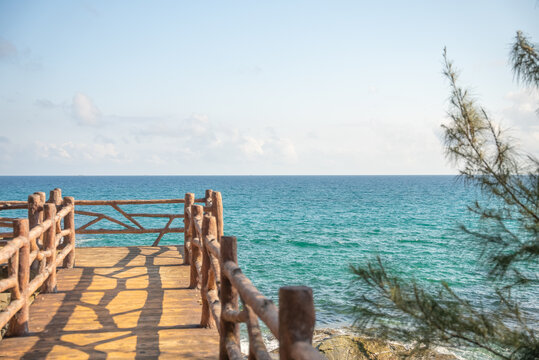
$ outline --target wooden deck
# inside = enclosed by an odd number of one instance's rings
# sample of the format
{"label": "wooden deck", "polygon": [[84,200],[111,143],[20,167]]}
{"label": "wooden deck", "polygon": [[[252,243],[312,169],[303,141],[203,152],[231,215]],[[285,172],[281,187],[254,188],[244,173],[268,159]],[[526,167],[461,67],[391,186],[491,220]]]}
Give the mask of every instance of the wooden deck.
{"label": "wooden deck", "polygon": [[219,336],[216,329],[200,329],[201,310],[199,290],[188,289],[189,279],[189,266],[182,265],[183,246],[161,246],[157,247],[121,247],[77,248],[75,269],[58,269],[58,292],[54,294],[39,294],[30,308],[30,334],[24,337],[6,338],[0,341],[0,358],[5,359],[106,359],[151,359],[158,358],[191,359],[214,359],[218,358]]}

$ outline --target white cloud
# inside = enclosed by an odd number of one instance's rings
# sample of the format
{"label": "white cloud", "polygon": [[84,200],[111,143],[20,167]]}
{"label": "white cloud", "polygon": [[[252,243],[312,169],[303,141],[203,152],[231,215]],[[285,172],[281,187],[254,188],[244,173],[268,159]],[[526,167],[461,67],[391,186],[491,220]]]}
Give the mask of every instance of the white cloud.
{"label": "white cloud", "polygon": [[[244,163],[277,166],[298,162],[298,154],[294,142],[289,137],[282,137],[272,128],[243,130],[229,125],[216,123],[203,114],[195,114],[181,120],[171,118],[161,119],[157,122],[141,124],[131,131],[140,144],[153,144],[151,154],[158,154],[160,159],[166,159],[171,163],[188,163],[192,161],[197,161],[214,165],[219,164],[235,168],[239,164]],[[159,163],[148,156],[148,162]]]}
{"label": "white cloud", "polygon": [[212,126],[206,114],[194,114],[187,118],[179,120],[176,118],[153,117],[146,121],[142,121],[137,124],[129,124],[132,126],[131,131],[132,134],[138,137],[147,138],[146,141],[153,137],[164,138],[189,139],[193,138],[195,136],[207,139],[213,133]]}
{"label": "white cloud", "polygon": [[246,137],[242,137],[242,143],[238,146],[240,146],[242,152],[249,157],[252,157],[258,155],[262,155],[264,154],[264,150],[262,149],[263,143],[263,141],[258,140],[250,136],[244,136]]}
{"label": "white cloud", "polygon": [[506,99],[510,101],[510,105],[502,110],[502,119],[510,125],[511,135],[517,140],[520,146],[524,151],[535,155],[539,155],[539,115],[537,112],[539,108],[539,92],[527,89],[516,92],[511,92],[506,95]]}
{"label": "white cloud", "polygon": [[291,139],[278,137],[278,136],[256,138],[249,136],[243,138],[244,142],[241,147],[244,153],[250,157],[257,156],[267,160],[280,161],[288,163],[295,163],[298,159],[298,155],[296,151],[295,146]]}
{"label": "white cloud", "polygon": [[73,98],[71,108],[72,116],[77,120],[79,124],[84,125],[89,125],[93,126],[98,125],[101,121],[102,116],[100,111],[90,98],[86,95],[82,93],[76,93]]}
{"label": "white cloud", "polygon": [[506,95],[506,99],[510,101],[511,105],[503,110],[503,115],[513,123],[518,126],[526,127],[529,126],[537,126],[539,123],[539,119],[536,112],[539,110],[539,92],[531,90],[522,90],[517,92],[510,92]]}
{"label": "white cloud", "polygon": [[116,148],[114,144],[108,143],[98,143],[92,144],[68,142],[60,144],[50,143],[44,143],[39,141],[34,143],[36,156],[44,159],[60,161],[84,161],[97,162],[105,160],[120,161],[125,159]]}

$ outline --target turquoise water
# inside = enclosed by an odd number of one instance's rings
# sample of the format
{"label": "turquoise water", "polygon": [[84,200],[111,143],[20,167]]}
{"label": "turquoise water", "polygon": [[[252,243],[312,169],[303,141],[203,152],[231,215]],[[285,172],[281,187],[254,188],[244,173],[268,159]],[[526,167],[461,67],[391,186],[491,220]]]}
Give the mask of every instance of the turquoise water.
{"label": "turquoise water", "polygon": [[[80,199],[182,198],[186,192],[194,192],[197,197],[203,197],[205,188],[221,191],[224,205],[225,235],[237,235],[240,266],[262,293],[276,301],[279,286],[301,284],[313,287],[317,315],[317,327],[337,327],[351,324],[350,301],[358,291],[349,271],[349,266],[364,263],[379,254],[388,266],[404,276],[413,276],[427,284],[445,280],[461,294],[473,301],[482,300],[488,307],[488,288],[484,281],[484,271],[478,259],[480,248],[458,230],[458,224],[473,224],[476,218],[466,209],[478,197],[477,192],[449,176],[231,176],[145,177],[0,177],[0,200],[25,200],[30,193],[61,187],[64,194]],[[127,236],[95,235],[77,236],[78,246],[152,245],[154,234]],[[152,212],[183,211],[183,204],[153,206]],[[167,234],[160,244],[176,244],[183,241],[183,234]],[[537,310],[537,293],[526,296],[525,306]],[[162,220],[150,220],[144,224],[156,227],[164,225]],[[140,206],[131,208],[126,205],[127,210],[143,212],[147,210]],[[86,210],[105,210],[112,215],[114,211],[92,207]],[[83,219],[77,216],[79,226]]]}

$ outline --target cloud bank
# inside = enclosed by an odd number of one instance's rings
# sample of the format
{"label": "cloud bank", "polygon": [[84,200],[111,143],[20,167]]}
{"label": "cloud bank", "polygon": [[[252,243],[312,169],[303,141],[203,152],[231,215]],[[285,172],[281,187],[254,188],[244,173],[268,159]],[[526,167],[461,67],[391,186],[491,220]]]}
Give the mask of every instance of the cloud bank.
{"label": "cloud bank", "polygon": [[82,93],[76,93],[72,99],[71,108],[72,117],[81,125],[95,126],[100,124],[102,119],[101,111],[97,107],[90,98],[86,95]]}

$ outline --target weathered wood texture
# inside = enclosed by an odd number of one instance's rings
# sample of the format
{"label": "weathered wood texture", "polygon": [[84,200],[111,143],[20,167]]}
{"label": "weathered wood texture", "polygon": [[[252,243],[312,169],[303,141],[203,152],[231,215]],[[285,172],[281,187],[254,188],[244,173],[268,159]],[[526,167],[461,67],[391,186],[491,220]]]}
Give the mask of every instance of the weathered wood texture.
{"label": "weathered wood texture", "polygon": [[192,233],[190,225],[191,225],[191,206],[194,204],[195,196],[193,193],[186,193],[184,201],[184,230],[185,228],[184,235],[184,264],[190,265],[191,251],[191,243]]}
{"label": "weathered wood texture", "polygon": [[[235,322],[227,321],[223,316],[221,317],[220,338],[221,343],[219,357],[221,360],[235,357],[240,344],[239,343],[239,324]],[[221,287],[220,298],[222,310],[229,308],[234,311],[238,311],[239,307],[239,299],[237,290],[232,285],[229,278],[221,271]],[[223,246],[221,247],[220,260],[221,264],[228,262],[237,264],[237,252],[236,237],[224,237],[221,239]]]}
{"label": "weathered wood texture", "polygon": [[[119,220],[107,214],[79,209],[75,214],[94,217],[76,229],[77,234],[140,234],[157,233],[158,235],[152,246],[157,246],[165,234],[172,233],[183,233],[185,228],[171,227],[175,219],[185,217],[185,214],[175,213],[170,214],[156,213],[128,213],[118,205],[142,205],[167,204],[185,204],[186,210],[194,203],[210,204],[213,196],[213,190],[207,190],[204,198],[195,198],[193,194],[188,194],[185,199],[137,199],[115,200],[76,200],[76,206],[110,206],[120,214],[128,222]],[[30,220],[30,227],[42,222],[43,210],[43,204],[45,200],[45,193],[35,193],[25,201],[0,201],[0,210],[19,209],[28,208],[28,216]],[[169,218],[162,228],[146,228],[136,219],[137,217],[152,218]],[[61,189],[57,188],[51,191],[47,202],[60,207],[63,202]],[[88,228],[103,220],[107,220],[123,227],[122,229],[98,228]],[[12,219],[0,218],[0,227],[12,227]],[[0,232],[0,240],[13,237],[13,232]],[[60,230],[60,222],[57,222],[56,227],[57,234]],[[188,235],[186,235],[186,249],[189,245]],[[185,260],[189,262],[190,256]]]}
{"label": "weathered wood texture", "polygon": [[[203,207],[199,205],[193,205],[185,212],[190,214],[191,271],[190,288],[199,288],[202,300],[201,326],[211,328],[215,326],[219,331],[220,340],[219,359],[242,359],[239,337],[239,323],[246,323],[249,342],[249,350],[248,359],[270,359],[262,337],[258,319],[260,318],[280,341],[280,359],[325,359],[312,345],[315,315],[312,290],[307,287],[285,287],[280,290],[280,308],[276,307],[273,302],[260,293],[252,283],[242,272],[237,262],[237,241],[235,237],[222,236],[222,230],[219,226],[219,217],[222,225],[222,209],[219,192],[206,191],[206,199],[213,199]],[[243,311],[239,310],[239,299],[243,302]],[[221,281],[215,281],[218,275]]]}
{"label": "weathered wood texture", "polygon": [[325,359],[322,355],[312,347],[312,341],[315,322],[315,313],[312,289],[305,286],[289,286],[285,287],[281,287],[279,291],[279,342],[280,346],[279,351],[281,360],[306,359]]}
{"label": "weathered wood texture", "polygon": [[[43,247],[45,251],[49,251],[49,255],[46,256],[47,259],[46,262],[47,267],[51,267],[49,275],[44,283],[42,288],[42,292],[47,293],[52,293],[56,292],[57,287],[56,270],[56,266],[52,265],[56,263],[56,232],[56,228],[53,224],[44,234],[43,241]],[[56,215],[56,207],[54,203],[48,203],[44,205],[44,216],[45,220],[54,219]]]}
{"label": "weathered wood texture", "polygon": [[[62,200],[61,189],[53,189],[46,204],[44,193],[36,193],[30,196],[27,203],[31,230],[14,228],[15,239],[9,241],[0,252],[0,259],[10,260],[8,278],[0,281],[0,290],[11,289],[13,299],[8,309],[0,314],[0,324],[17,313],[13,320],[13,335],[21,335],[28,331],[28,308],[24,300],[42,284],[41,292],[54,299],[52,305],[36,302],[44,310],[36,319],[46,318],[48,322],[42,326],[43,333],[25,351],[41,357],[117,357],[154,358],[162,356],[202,358],[209,355],[206,342],[213,345],[210,352],[221,359],[244,359],[240,350],[239,323],[246,323],[249,342],[248,359],[271,359],[263,340],[258,320],[262,320],[271,332],[280,340],[280,359],[325,359],[311,344],[315,321],[315,315],[312,290],[307,287],[283,287],[279,291],[280,308],[262,294],[242,272],[237,260],[237,239],[224,235],[223,207],[221,193],[207,190],[203,199],[196,199],[194,194],[187,193],[184,199],[138,200],[76,200],[68,197]],[[95,218],[75,230],[79,234],[160,233],[151,247],[105,248],[82,248],[83,256],[77,255],[78,268],[72,269],[75,276],[61,272],[60,294],[65,286],[64,297],[58,297],[56,267],[62,264],[67,268],[73,268],[75,257],[74,213]],[[195,302],[195,309],[185,311],[195,322],[184,326],[184,312],[178,313],[176,325],[160,328],[171,319],[165,317],[167,298],[172,305],[171,314],[177,313],[184,298],[175,294],[167,297],[167,282],[182,280],[182,288]],[[161,204],[184,203],[184,214],[128,213],[118,205]],[[128,221],[120,221],[106,214],[75,209],[75,205],[109,205]],[[156,247],[164,234],[169,232],[184,232],[184,246]],[[187,350],[178,345],[176,331],[196,328],[213,332],[214,337],[202,341],[200,335],[184,331]],[[134,217],[168,217],[165,227],[160,229],[145,229]],[[103,219],[121,225],[125,229],[88,229]],[[28,275],[24,271],[34,259],[40,262],[38,275],[28,283]],[[175,218],[184,218],[184,228],[170,228]],[[171,332],[162,346],[162,330]],[[59,311],[55,316],[46,311],[48,306]],[[164,280],[163,274],[181,273]],[[6,206],[16,206],[20,204],[4,202]],[[40,329],[39,321],[30,328]],[[8,224],[14,219],[0,218]],[[19,284],[27,284],[24,293]],[[244,310],[238,309],[240,299]],[[25,264],[22,269],[17,260]],[[48,339],[48,332],[55,335]],[[64,230],[60,226],[63,218]]]}
{"label": "weathered wood texture", "polygon": [[[180,233],[184,232],[184,228],[176,228],[170,227],[175,218],[183,218],[184,214],[165,214],[143,213],[128,213],[118,206],[120,204],[135,205],[168,204],[183,203],[184,199],[165,199],[161,200],[124,200],[88,201],[84,200],[75,202],[80,206],[103,205],[110,206],[125,218],[128,222],[118,220],[108,215],[102,213],[83,210],[77,210],[75,213],[79,215],[95,217],[83,225],[79,226],[75,231],[79,234],[136,234],[159,233],[152,246],[157,246],[164,235],[168,233]],[[157,218],[168,218],[168,221],[163,228],[146,228],[139,222],[135,219],[136,217]],[[103,220],[106,220],[124,227],[123,229],[109,229],[105,228],[95,229],[89,229],[89,227]]]}
{"label": "weathered wood texture", "polygon": [[[12,291],[12,296],[15,300],[22,299],[22,307],[13,317],[10,322],[8,335],[13,336],[27,335],[28,331],[29,301],[25,292],[28,286],[30,275],[30,246],[29,241],[26,241],[24,245],[19,249],[18,264],[18,272],[17,270],[18,281],[16,287],[18,289],[14,297],[13,293]],[[29,227],[27,219],[20,219],[15,222],[14,227],[14,232],[15,236],[28,237]]]}
{"label": "weathered wood texture", "polygon": [[[69,232],[64,241],[67,246],[71,246],[72,250],[68,253],[63,262],[63,266],[67,268],[73,268],[75,261],[75,225],[74,218],[75,212],[71,211],[64,219],[64,225],[65,229]],[[64,202],[64,206],[73,206],[73,211],[75,206],[74,197],[65,197]]]}
{"label": "weathered wood texture", "polygon": [[191,219],[190,226],[191,243],[190,254],[191,278],[190,285],[191,288],[196,288],[201,280],[202,255],[200,247],[201,241],[200,232],[196,230],[201,228],[202,219],[203,213],[203,206],[199,205],[192,205],[191,208],[190,221]]}
{"label": "weathered wood texture", "polygon": [[[57,206],[61,206],[61,192],[58,188],[51,192],[50,200],[44,205],[44,197],[40,194],[29,197],[28,206],[29,219],[16,219],[13,224],[14,238],[6,241],[0,249],[0,264],[8,261],[8,277],[0,280],[0,292],[9,289],[11,293],[9,301],[0,313],[0,329],[9,322],[7,336],[18,336],[25,335],[28,331],[28,300],[40,286],[43,293],[56,292],[56,269],[68,255],[74,251],[75,245],[75,239],[74,226],[69,227],[70,221],[74,215],[73,198],[66,198],[66,203],[57,213]],[[41,262],[34,270],[34,277],[30,282],[30,270],[32,261],[36,259]],[[63,235],[68,239],[59,254],[57,249]],[[46,219],[40,224],[36,223],[38,218],[36,211],[41,211]],[[67,228],[62,231],[61,222],[66,217],[68,218],[66,222]],[[43,247],[39,247],[35,241],[43,236]],[[29,218],[34,225],[30,231]]]}
{"label": "weathered wood texture", "polygon": [[6,357],[16,359],[59,358],[87,359],[124,358],[150,359],[159,358],[190,359],[217,359],[219,338],[216,330],[201,328],[199,324],[201,312],[199,291],[188,289],[189,277],[189,266],[182,266],[182,247],[178,246],[151,247],[77,248],[76,268],[70,269],[59,269],[58,274],[58,293],[40,294],[30,308],[30,336],[3,339],[0,343],[0,358]]}

